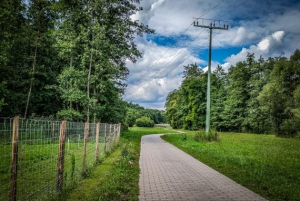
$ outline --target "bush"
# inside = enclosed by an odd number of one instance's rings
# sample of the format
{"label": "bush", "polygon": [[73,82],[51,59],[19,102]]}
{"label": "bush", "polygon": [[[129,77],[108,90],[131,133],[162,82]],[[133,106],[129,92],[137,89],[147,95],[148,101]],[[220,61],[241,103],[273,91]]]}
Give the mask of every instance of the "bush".
{"label": "bush", "polygon": [[196,141],[209,141],[207,142],[217,141],[219,140],[219,136],[217,132],[215,131],[210,130],[208,134],[206,134],[205,130],[201,130],[195,134],[194,139]]}
{"label": "bush", "polygon": [[126,123],[127,123],[129,127],[133,127],[134,124],[136,120],[136,117],[134,115],[130,114],[126,117]]}
{"label": "bush", "polygon": [[137,119],[136,122],[136,126],[141,127],[154,127],[154,121],[149,118],[145,116],[142,117]]}
{"label": "bush", "polygon": [[124,123],[122,123],[121,126],[121,132],[126,131],[130,130],[128,128],[128,124]]}

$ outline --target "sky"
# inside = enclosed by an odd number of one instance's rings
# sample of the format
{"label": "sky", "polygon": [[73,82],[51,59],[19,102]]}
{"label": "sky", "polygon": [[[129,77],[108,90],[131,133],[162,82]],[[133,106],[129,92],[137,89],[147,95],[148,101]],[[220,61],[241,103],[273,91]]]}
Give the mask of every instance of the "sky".
{"label": "sky", "polygon": [[143,7],[143,10],[131,16],[132,20],[137,20],[155,30],[155,33],[150,35],[146,34],[142,37],[137,37],[135,40],[137,47],[142,54],[142,58],[138,59],[136,63],[126,62],[130,72],[127,82],[127,88],[123,99],[126,101],[136,103],[146,108],[159,109],[164,110],[166,97],[172,90],[180,88],[184,66],[195,63],[201,68],[207,71],[208,59],[209,37],[209,29],[192,26],[197,17],[200,25],[208,25],[213,22],[217,26],[229,25],[228,30],[224,30],[212,29],[212,72],[219,64],[226,71],[240,61],[244,61],[246,57],[247,53],[254,53],[256,60],[261,56],[264,58],[281,56],[288,57],[298,48],[300,50],[300,0],[186,0],[142,0],[139,6]]}

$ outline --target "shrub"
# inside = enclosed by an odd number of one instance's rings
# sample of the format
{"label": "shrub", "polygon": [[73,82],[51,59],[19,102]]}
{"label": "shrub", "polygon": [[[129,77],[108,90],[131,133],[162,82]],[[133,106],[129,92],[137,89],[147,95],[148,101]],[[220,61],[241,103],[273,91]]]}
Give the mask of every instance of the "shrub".
{"label": "shrub", "polygon": [[124,131],[128,131],[128,124],[124,123],[122,123],[121,126],[121,131],[123,132]]}
{"label": "shrub", "polygon": [[154,121],[149,118],[145,116],[142,117],[137,119],[136,122],[136,126],[141,127],[154,127]]}
{"label": "shrub", "polygon": [[126,123],[127,123],[129,127],[133,127],[134,124],[136,120],[136,117],[134,115],[130,114],[126,117]]}
{"label": "shrub", "polygon": [[206,130],[201,130],[195,134],[194,139],[196,141],[209,141],[207,142],[217,141],[219,140],[219,136],[217,132],[215,131],[210,130],[207,135],[205,131]]}

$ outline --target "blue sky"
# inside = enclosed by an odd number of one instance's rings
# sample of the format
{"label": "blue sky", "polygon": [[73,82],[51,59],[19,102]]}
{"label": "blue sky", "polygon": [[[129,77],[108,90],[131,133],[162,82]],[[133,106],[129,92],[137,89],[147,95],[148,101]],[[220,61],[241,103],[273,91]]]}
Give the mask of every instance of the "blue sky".
{"label": "blue sky", "polygon": [[[300,0],[263,0],[185,0],[142,0],[140,4],[144,10],[132,16],[132,20],[138,20],[155,30],[155,34],[136,38],[135,42],[143,56],[134,64],[128,61],[127,65],[130,71],[128,79],[126,92],[123,100],[135,102],[147,108],[164,109],[165,100],[168,93],[179,87],[182,81],[182,77],[183,66],[191,63],[195,63],[205,70],[207,69],[209,30],[192,26],[195,17],[201,17],[207,19],[221,20],[221,27],[224,23],[229,24],[229,30],[213,30],[212,71],[217,65],[221,65],[226,71],[237,62],[244,60],[248,52],[255,54],[256,58],[262,56],[265,58],[277,56],[283,56],[288,57],[298,48],[300,48],[300,27],[299,23],[300,11]],[[209,24],[210,20],[203,20],[204,24]],[[199,23],[203,23],[200,19]]]}

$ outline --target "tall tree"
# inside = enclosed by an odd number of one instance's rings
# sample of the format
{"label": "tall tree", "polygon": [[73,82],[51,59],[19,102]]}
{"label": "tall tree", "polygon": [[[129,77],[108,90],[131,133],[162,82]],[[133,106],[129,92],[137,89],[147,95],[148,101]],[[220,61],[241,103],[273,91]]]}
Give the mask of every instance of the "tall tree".
{"label": "tall tree", "polygon": [[237,131],[242,131],[242,130],[246,131],[248,128],[243,124],[244,120],[247,116],[246,102],[249,98],[249,87],[248,82],[251,77],[250,67],[254,62],[254,54],[248,54],[245,62],[237,62],[236,66],[232,66],[229,70],[228,75],[228,90],[227,97],[224,103],[225,107],[221,117],[224,119],[223,124],[228,130]]}

